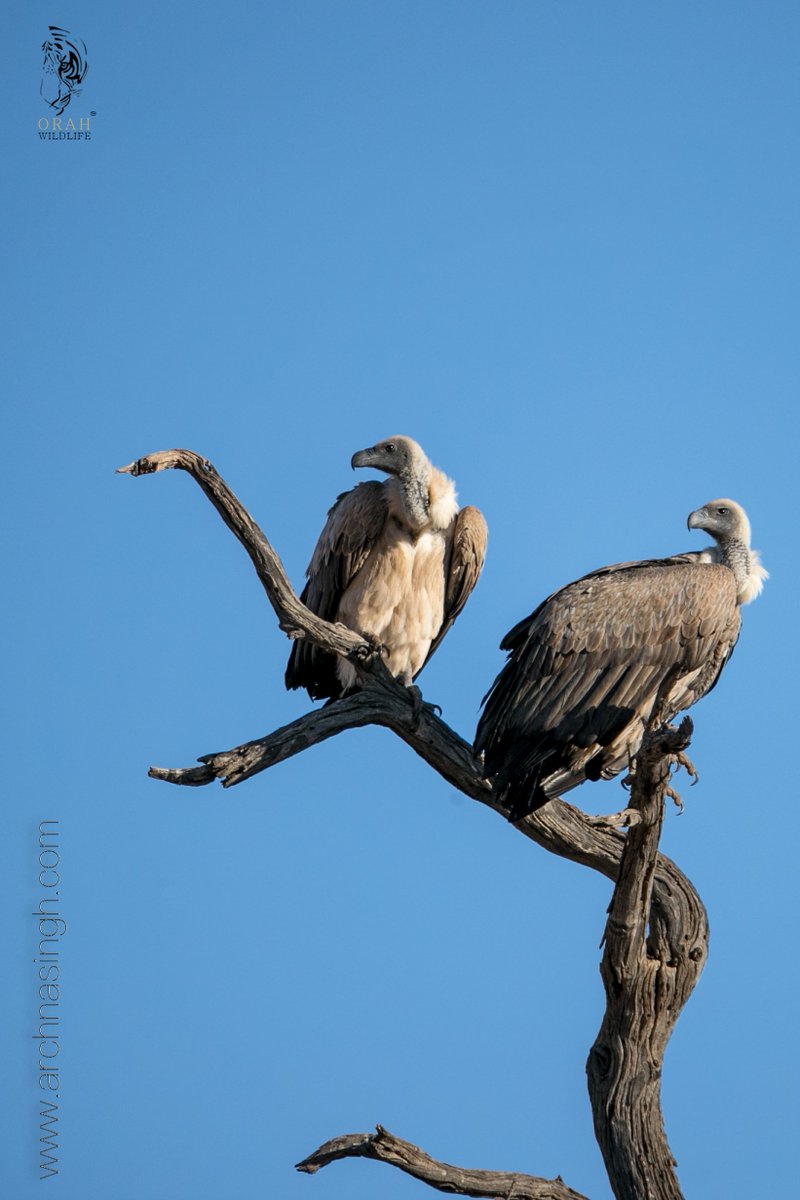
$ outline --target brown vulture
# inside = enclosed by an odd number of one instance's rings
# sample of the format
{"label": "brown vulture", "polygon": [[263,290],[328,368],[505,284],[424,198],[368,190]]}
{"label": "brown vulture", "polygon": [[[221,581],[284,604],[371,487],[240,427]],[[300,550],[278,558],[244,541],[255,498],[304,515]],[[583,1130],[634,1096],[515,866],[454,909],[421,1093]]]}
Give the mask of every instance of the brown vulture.
{"label": "brown vulture", "polygon": [[750,544],[750,526],[744,510],[733,501],[720,498],[689,514],[688,528],[706,530],[717,543],[706,550],[604,567],[557,591],[507,634],[501,646],[510,656],[485,699],[474,748],[484,756],[484,767],[512,820],[516,820],[586,780],[609,779],[625,768],[639,748],[660,687],[664,684],[664,720],[670,720],[712,689],[739,638],[740,605],[756,598],[767,575]]}
{"label": "brown vulture", "polygon": [[[350,466],[379,469],[390,477],[385,481],[368,481],[339,496],[330,511],[307,570],[308,581],[300,599],[315,613],[328,621],[338,622],[380,643],[385,649],[387,667],[408,686],[430,658],[464,606],[480,575],[485,555],[488,528],[480,511],[473,507],[459,509],[453,481],[430,463],[420,446],[409,437],[395,436],[354,454]],[[345,660],[324,652],[305,639],[294,643],[284,678],[289,689],[305,687],[313,699],[337,697],[357,686],[356,670]]]}

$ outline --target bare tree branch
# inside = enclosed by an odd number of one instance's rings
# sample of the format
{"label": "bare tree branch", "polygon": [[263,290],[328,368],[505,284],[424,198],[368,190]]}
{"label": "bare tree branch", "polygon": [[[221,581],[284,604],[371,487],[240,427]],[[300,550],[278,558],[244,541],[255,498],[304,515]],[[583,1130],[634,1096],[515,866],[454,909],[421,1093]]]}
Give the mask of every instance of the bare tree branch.
{"label": "bare tree branch", "polygon": [[344,626],[323,621],[302,604],[291,586],[282,563],[261,530],[209,461],[190,450],[175,449],[147,455],[117,470],[135,477],[171,469],[184,470],[195,480],[217,510],[225,523],[245,548],[278,618],[280,627],[290,637],[306,636],[333,652],[348,658],[369,656],[374,650],[366,640]]}
{"label": "bare tree branch", "polygon": [[[677,867],[657,850],[673,756],[687,746],[692,726],[687,717],[679,730],[653,731],[638,756],[629,810],[602,824],[562,800],[552,801],[514,825],[517,830],[550,852],[600,872],[617,884],[609,911],[601,970],[607,997],[606,1014],[586,1067],[596,1133],[617,1200],[678,1200],[680,1194],[660,1109],[660,1080],[666,1043],[706,961],[708,937],[707,915],[696,891]],[[505,816],[472,748],[426,705],[415,704],[404,687],[391,677],[376,647],[343,626],[323,621],[301,604],[266,537],[207,460],[185,449],[148,455],[120,470],[135,476],[173,468],[185,470],[195,479],[249,554],[284,631],[291,637],[305,636],[324,649],[348,658],[355,665],[364,689],[304,716],[268,735],[226,751],[204,755],[198,768],[150,768],[152,778],[197,787],[217,780],[230,787],[346,729],[376,723],[392,730],[454,787]],[[416,1147],[394,1138],[379,1126],[377,1135],[352,1135],[329,1142],[298,1167],[311,1173],[336,1157],[363,1156],[390,1162],[438,1188],[478,1196],[576,1198],[561,1182],[493,1172],[467,1172],[435,1162]],[[623,821],[631,827],[626,836],[612,826]]]}
{"label": "bare tree branch", "polygon": [[219,779],[225,787],[230,787],[347,729],[376,724],[391,729],[456,788],[495,807],[491,798],[491,784],[484,777],[471,747],[436,716],[431,705],[417,706],[406,688],[391,677],[385,669],[368,668],[370,675],[367,686],[361,691],[330,703],[265,736],[226,751],[203,755],[199,760],[206,766],[179,769],[151,767],[149,773],[154,778],[177,784],[200,785]]}
{"label": "bare tree branch", "polygon": [[418,1147],[396,1137],[378,1124],[375,1134],[354,1134],[332,1139],[295,1166],[297,1170],[312,1174],[335,1160],[350,1157],[363,1157],[390,1164],[440,1191],[478,1197],[520,1200],[588,1200],[585,1196],[566,1186],[559,1176],[554,1180],[514,1173],[464,1169],[434,1160]]}

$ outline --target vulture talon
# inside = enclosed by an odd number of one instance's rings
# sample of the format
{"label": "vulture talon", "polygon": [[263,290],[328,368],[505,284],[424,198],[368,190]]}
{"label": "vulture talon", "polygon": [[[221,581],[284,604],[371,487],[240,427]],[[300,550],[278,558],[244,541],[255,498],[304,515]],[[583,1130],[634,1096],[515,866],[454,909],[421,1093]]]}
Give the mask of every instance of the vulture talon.
{"label": "vulture talon", "polygon": [[681,797],[677,791],[670,786],[667,786],[665,790],[665,796],[671,798],[678,810],[678,815],[681,815],[684,811],[684,805]]}
{"label": "vulture talon", "polygon": [[699,781],[699,774],[693,764],[689,759],[684,752],[675,752],[671,757],[674,762],[676,771],[682,767],[690,777],[691,781],[691,786],[693,786]]}
{"label": "vulture talon", "polygon": [[367,643],[366,647],[359,648],[357,653],[362,662],[366,662],[376,658],[380,658],[385,660],[388,656],[388,649],[380,640],[369,633],[363,633],[362,636]]}

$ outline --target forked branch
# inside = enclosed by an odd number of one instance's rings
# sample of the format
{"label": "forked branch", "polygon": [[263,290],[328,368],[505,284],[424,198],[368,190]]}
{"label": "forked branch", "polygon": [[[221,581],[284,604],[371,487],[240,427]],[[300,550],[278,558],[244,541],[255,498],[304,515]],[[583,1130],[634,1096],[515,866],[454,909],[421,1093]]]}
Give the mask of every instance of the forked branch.
{"label": "forked branch", "polygon": [[[708,935],[706,912],[693,887],[677,867],[657,850],[673,755],[687,746],[692,726],[687,719],[679,730],[653,730],[639,755],[633,780],[628,836],[589,817],[562,800],[552,801],[513,826],[549,851],[603,873],[617,884],[609,911],[601,969],[607,996],[606,1015],[586,1065],[596,1133],[617,1200],[678,1200],[680,1193],[661,1118],[660,1079],[666,1043],[705,963]],[[146,456],[120,470],[136,476],[174,468],[184,470],[195,479],[249,555],[284,632],[291,637],[305,636],[325,650],[348,658],[358,671],[363,690],[314,711],[267,735],[228,750],[202,756],[199,768],[150,768],[152,777],[180,785],[199,786],[218,780],[228,788],[346,729],[378,723],[395,732],[453,786],[503,815],[472,746],[452,730],[429,705],[414,706],[406,689],[390,676],[376,647],[345,627],[322,620],[306,608],[293,591],[280,560],[263,533],[208,461],[188,450],[171,450]],[[350,1135],[327,1143],[298,1167],[311,1173],[335,1158],[361,1156],[391,1163],[439,1189],[476,1196],[569,1199],[579,1195],[560,1182],[504,1173],[464,1170],[434,1161],[416,1147],[393,1137],[379,1126],[376,1135]]]}

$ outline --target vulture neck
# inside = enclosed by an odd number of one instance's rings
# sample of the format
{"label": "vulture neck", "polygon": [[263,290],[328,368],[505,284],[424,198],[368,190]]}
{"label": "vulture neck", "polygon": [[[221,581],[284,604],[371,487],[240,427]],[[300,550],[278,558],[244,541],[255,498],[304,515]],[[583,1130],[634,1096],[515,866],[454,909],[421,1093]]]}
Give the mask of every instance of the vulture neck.
{"label": "vulture neck", "polygon": [[458,503],[453,482],[438,469],[427,464],[423,467],[397,476],[388,481],[390,513],[415,535],[426,529],[442,530],[447,529],[458,510]]}
{"label": "vulture neck", "polygon": [[429,468],[419,468],[413,473],[409,472],[399,476],[398,480],[402,494],[402,502],[405,516],[408,524],[413,530],[419,531],[430,522],[429,478],[430,474]]}
{"label": "vulture neck", "polygon": [[761,565],[757,554],[751,550],[743,539],[735,537],[718,540],[715,556],[717,561],[728,567],[734,575],[737,588],[737,599],[739,604],[748,603],[760,593],[766,573]]}

